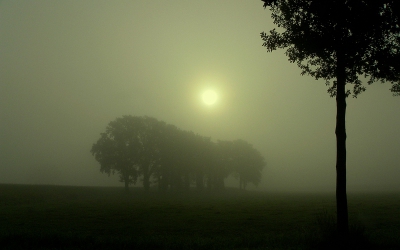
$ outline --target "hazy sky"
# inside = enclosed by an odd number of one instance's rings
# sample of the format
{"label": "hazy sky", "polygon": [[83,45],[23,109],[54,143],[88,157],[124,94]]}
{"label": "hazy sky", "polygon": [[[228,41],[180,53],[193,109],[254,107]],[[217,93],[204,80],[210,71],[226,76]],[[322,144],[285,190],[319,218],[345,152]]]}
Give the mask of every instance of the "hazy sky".
{"label": "hazy sky", "polygon": [[[145,1],[119,0],[20,1],[2,0],[0,4],[0,183],[17,183],[79,185],[121,185],[116,177],[110,178],[99,172],[100,167],[90,152],[91,146],[99,137],[109,122],[123,115],[150,116],[204,136],[225,140],[243,139],[254,145],[264,156],[267,163],[260,188],[273,191],[326,190],[335,191],[335,100],[329,97],[324,81],[301,75],[296,65],[289,63],[283,50],[267,54],[259,34],[274,27],[268,10],[264,10],[260,0]],[[375,83],[356,99],[349,98],[347,116],[348,190],[400,190],[400,122],[399,113],[400,97],[393,97],[389,91],[390,85]],[[219,95],[219,101],[214,106],[205,106],[200,97],[203,90],[213,88]]]}

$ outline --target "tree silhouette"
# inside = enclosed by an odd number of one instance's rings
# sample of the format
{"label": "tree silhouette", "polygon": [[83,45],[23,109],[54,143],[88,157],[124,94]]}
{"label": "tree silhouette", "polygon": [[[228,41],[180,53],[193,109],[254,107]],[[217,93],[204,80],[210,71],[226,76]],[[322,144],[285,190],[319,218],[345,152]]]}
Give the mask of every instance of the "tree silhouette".
{"label": "tree silhouette", "polygon": [[100,171],[104,173],[113,174],[116,172],[120,175],[120,181],[125,183],[125,189],[128,191],[130,183],[136,183],[138,175],[139,158],[140,150],[140,143],[138,139],[139,131],[138,129],[141,122],[138,117],[125,116],[109,123],[106,129],[106,132],[102,133],[100,139],[91,147],[91,153],[100,164]]}
{"label": "tree silhouette", "polygon": [[160,191],[166,191],[171,183],[172,182],[174,169],[177,164],[178,160],[177,158],[179,155],[177,144],[178,135],[180,131],[177,127],[173,125],[167,124],[164,129],[161,139],[160,144],[160,166],[156,170],[154,174],[156,179],[158,183],[158,187]]}
{"label": "tree silhouette", "polygon": [[156,173],[160,167],[161,161],[160,149],[166,124],[154,118],[145,116],[140,118],[140,122],[138,125],[139,155],[138,159],[139,163],[139,172],[143,177],[143,187],[147,192],[150,188],[150,179],[152,175]]}
{"label": "tree silhouette", "polygon": [[196,153],[194,161],[194,169],[195,181],[197,190],[203,190],[204,186],[205,176],[210,173],[211,168],[216,164],[214,164],[215,158],[215,144],[212,142],[210,137],[206,137],[198,135],[197,134],[194,141],[195,149]]}
{"label": "tree silhouette", "polygon": [[260,183],[261,179],[261,172],[265,165],[265,161],[260,152],[255,149],[251,144],[243,140],[239,139],[240,140],[234,140],[232,144],[232,150],[234,162],[234,170],[237,175],[239,179],[239,189],[245,189],[248,183],[253,183],[256,187]]}
{"label": "tree silhouette", "polygon": [[[336,125],[335,131],[337,144],[336,170],[337,174],[336,185],[337,219],[338,232],[342,235],[348,234],[348,219],[346,185],[346,130],[345,125],[346,97],[351,94],[355,97],[366,89],[359,77],[364,76],[369,84],[378,81],[392,83],[391,91],[397,96],[400,92],[400,30],[399,26],[400,4],[399,0],[342,0],[320,1],[298,0],[262,0],[265,8],[270,6],[271,16],[275,24],[284,31],[278,32],[275,28],[267,34],[262,32],[263,45],[270,52],[279,48],[287,48],[286,53],[291,63],[296,62],[302,71],[301,75],[308,74],[317,79],[323,78],[329,86],[328,92],[332,97],[336,97],[337,108]],[[346,90],[346,84],[353,84],[353,90]],[[334,79],[331,85],[329,81]]]}
{"label": "tree silhouette", "polygon": [[101,167],[100,171],[110,174],[118,172],[120,176],[120,181],[125,183],[125,188],[128,192],[128,187],[130,183],[136,183],[138,177],[142,175],[144,188],[147,192],[150,187],[150,179],[153,173],[155,173],[160,164],[160,145],[165,125],[165,123],[150,117],[142,117],[124,116],[109,123],[105,133],[101,133],[101,137],[92,147],[91,152],[95,157],[96,160],[100,163]]}

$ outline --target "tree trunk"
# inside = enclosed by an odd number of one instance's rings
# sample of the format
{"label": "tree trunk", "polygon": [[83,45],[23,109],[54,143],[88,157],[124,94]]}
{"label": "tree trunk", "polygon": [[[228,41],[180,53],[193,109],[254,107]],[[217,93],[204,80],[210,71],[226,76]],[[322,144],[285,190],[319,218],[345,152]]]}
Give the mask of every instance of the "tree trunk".
{"label": "tree trunk", "polygon": [[128,194],[129,190],[129,176],[126,177],[125,175],[124,180],[125,188],[125,192],[127,192]]}
{"label": "tree trunk", "polygon": [[144,189],[146,192],[150,190],[150,185],[151,169],[150,163],[146,162],[144,162],[143,165],[143,170],[142,168],[143,174],[143,185]]}
{"label": "tree trunk", "polygon": [[167,178],[168,168],[167,166],[164,162],[162,166],[161,164],[161,168],[159,174],[157,175],[158,189],[161,193],[161,191],[166,191],[167,189],[168,176]]}
{"label": "tree trunk", "polygon": [[345,122],[346,108],[346,92],[345,88],[346,82],[346,76],[344,60],[344,56],[339,50],[337,56],[337,83],[336,102],[337,106],[336,127],[335,131],[337,144],[336,171],[337,175],[336,184],[337,225],[338,233],[343,236],[347,235],[349,229],[348,222],[348,212],[346,188],[346,126]]}

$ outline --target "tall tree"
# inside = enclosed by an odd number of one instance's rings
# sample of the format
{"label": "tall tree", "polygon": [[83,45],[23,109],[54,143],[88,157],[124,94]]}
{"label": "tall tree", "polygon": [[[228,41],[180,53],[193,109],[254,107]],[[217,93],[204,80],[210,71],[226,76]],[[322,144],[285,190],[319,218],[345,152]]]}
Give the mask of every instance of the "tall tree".
{"label": "tall tree", "polygon": [[[290,62],[295,63],[300,67],[302,75],[308,74],[317,79],[323,78],[329,86],[328,92],[332,97],[336,97],[337,110],[335,131],[337,144],[336,171],[337,175],[336,182],[337,224],[338,230],[341,235],[346,235],[348,231],[348,219],[346,185],[346,129],[345,125],[346,103],[346,97],[352,95],[356,97],[366,89],[359,77],[364,76],[369,84],[378,81],[392,83],[391,91],[397,96],[400,92],[400,30],[399,26],[400,4],[398,0],[337,0],[323,1],[301,0],[263,0],[264,8],[269,7],[273,21],[279,28],[280,32],[274,29],[268,33],[262,32],[261,37],[264,42],[263,46],[270,52],[277,49],[285,49]],[[352,90],[346,89],[349,84],[353,86]],[[329,81],[334,79],[331,85]]]}

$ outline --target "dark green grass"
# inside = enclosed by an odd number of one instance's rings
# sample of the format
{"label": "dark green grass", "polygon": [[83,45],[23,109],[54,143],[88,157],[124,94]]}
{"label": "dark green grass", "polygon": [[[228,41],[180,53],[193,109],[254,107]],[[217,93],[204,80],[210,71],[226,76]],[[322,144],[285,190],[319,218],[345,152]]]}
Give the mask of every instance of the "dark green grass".
{"label": "dark green grass", "polygon": [[[342,246],[335,235],[334,225],[335,199],[333,194],[274,194],[258,192],[240,192],[234,189],[218,193],[200,193],[193,191],[182,193],[145,193],[139,189],[134,189],[128,194],[121,188],[46,186],[8,185],[0,185],[0,248],[5,249],[233,249],[332,249]],[[400,249],[400,194],[359,194],[349,196],[349,207],[351,230],[352,249]]]}

